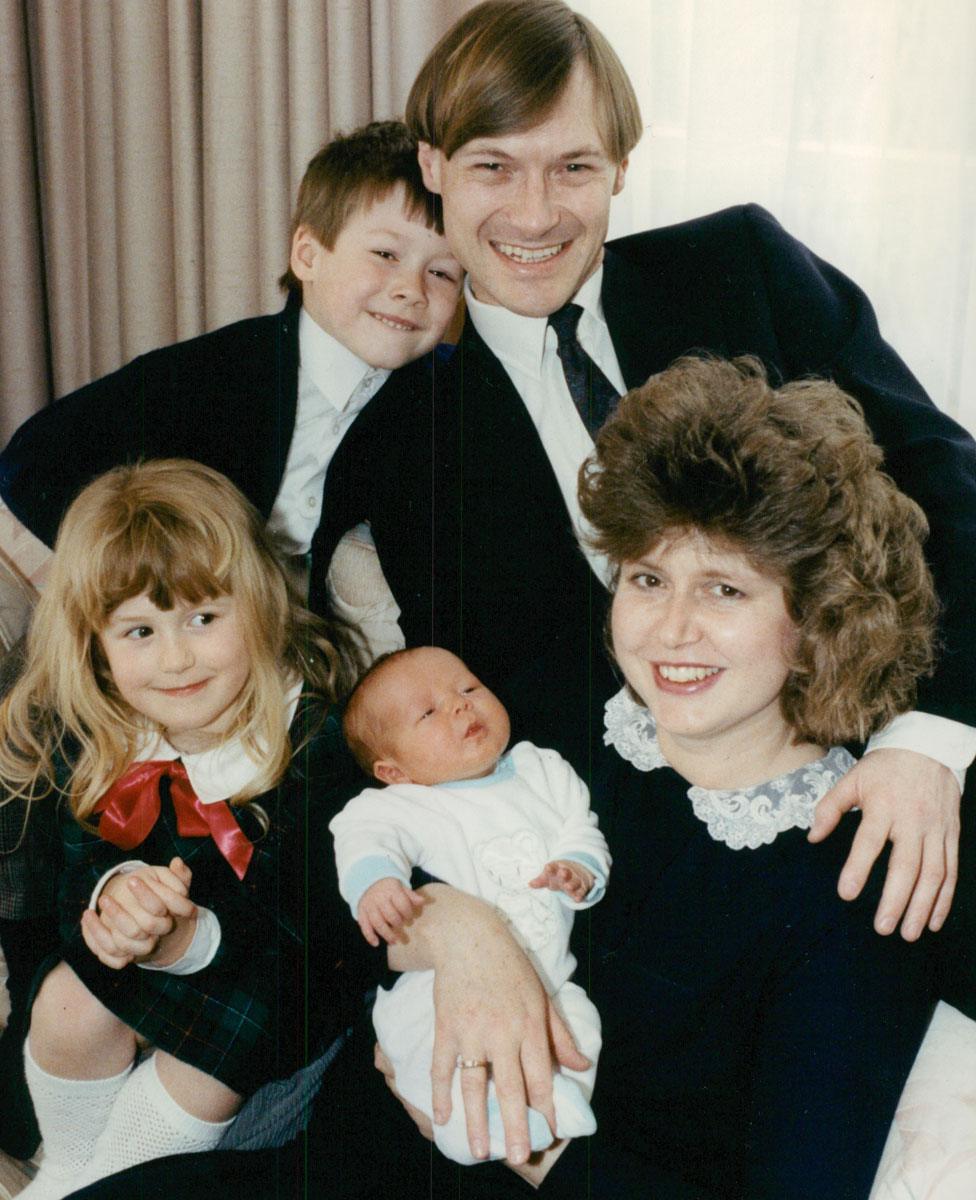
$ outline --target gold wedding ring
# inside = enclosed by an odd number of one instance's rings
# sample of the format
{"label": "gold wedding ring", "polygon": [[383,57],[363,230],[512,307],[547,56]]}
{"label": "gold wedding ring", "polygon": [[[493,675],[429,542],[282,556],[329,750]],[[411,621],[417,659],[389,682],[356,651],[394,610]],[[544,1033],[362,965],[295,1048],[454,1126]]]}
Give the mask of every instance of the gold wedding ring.
{"label": "gold wedding ring", "polygon": [[489,1064],[488,1060],[467,1059],[459,1054],[456,1058],[456,1067],[461,1069],[486,1068]]}

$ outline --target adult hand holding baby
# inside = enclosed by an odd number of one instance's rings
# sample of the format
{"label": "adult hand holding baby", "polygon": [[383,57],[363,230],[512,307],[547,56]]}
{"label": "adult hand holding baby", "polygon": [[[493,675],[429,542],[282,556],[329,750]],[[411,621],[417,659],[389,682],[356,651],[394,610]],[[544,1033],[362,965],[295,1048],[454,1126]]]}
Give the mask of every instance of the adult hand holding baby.
{"label": "adult hand holding baby", "polygon": [[[445,1124],[451,1112],[451,1083],[459,1059],[489,1062],[503,1122],[507,1157],[512,1164],[525,1163],[530,1152],[526,1106],[539,1110],[555,1129],[552,1083],[553,1062],[574,1070],[586,1070],[589,1061],[577,1050],[568,1028],[552,1004],[534,968],[492,906],[468,894],[433,883],[420,890],[428,901],[410,946],[392,945],[388,956],[394,970],[435,969],[435,1034],[432,1073],[434,1120]],[[465,1069],[460,1076],[468,1139],[475,1157],[488,1155],[487,1069]],[[448,934],[459,929],[466,931],[461,942]]]}

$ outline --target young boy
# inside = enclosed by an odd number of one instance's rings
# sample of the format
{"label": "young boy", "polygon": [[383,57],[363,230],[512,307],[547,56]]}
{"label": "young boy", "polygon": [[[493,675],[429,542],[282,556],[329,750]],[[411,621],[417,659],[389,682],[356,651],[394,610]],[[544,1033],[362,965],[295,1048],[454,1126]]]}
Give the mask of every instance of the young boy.
{"label": "young boy", "polygon": [[416,144],[400,122],[375,122],[327,144],[310,162],[301,184],[293,221],[289,267],[280,280],[290,295],[281,314],[244,320],[182,343],[151,352],[37,413],[17,431],[0,459],[0,494],[15,516],[50,547],[62,514],[77,492],[95,476],[120,463],[155,457],[188,456],[224,472],[266,516],[277,541],[288,555],[306,555],[320,517],[323,481],[335,450],[355,416],[379,390],[408,386],[423,376],[423,366],[399,370],[437,347],[456,310],[462,274],[442,235],[437,199],[425,191],[418,166]]}
{"label": "young boy", "polygon": [[[0,492],[15,517],[50,547],[65,509],[84,484],[111,467],[141,459],[177,456],[196,459],[225,473],[266,516],[277,546],[304,571],[321,513],[323,483],[334,452],[352,420],[378,390],[412,386],[425,375],[423,365],[405,366],[436,348],[457,308],[462,274],[443,237],[437,201],[422,186],[415,142],[400,122],[375,122],[328,143],[311,160],[301,183],[293,221],[289,267],[280,281],[290,295],[281,314],[245,320],[183,343],[156,350],[51,405],[22,426],[0,458]],[[44,935],[53,907],[54,866],[41,873],[51,888],[39,887],[24,845],[0,858],[0,936],[13,983],[7,1033],[0,1038],[0,1059],[12,1093],[0,1119],[0,1148],[26,1159],[36,1148],[38,1136],[23,1085],[21,1059],[27,989],[46,942]],[[36,579],[36,563],[22,564],[17,554],[30,539],[0,505],[1,545]],[[0,808],[0,851],[10,852],[20,839],[23,813],[13,805]],[[311,564],[324,576],[329,563]]]}
{"label": "young boy", "polygon": [[[487,901],[505,915],[592,1066],[586,1072],[556,1072],[552,1083],[559,1138],[592,1134],[596,1125],[589,1103],[600,1045],[599,1016],[581,988],[569,981],[576,964],[568,946],[574,909],[588,907],[603,896],[611,860],[581,779],[557,753],[522,742],[506,754],[510,728],[505,708],[452,653],[434,646],[396,652],[375,663],[353,693],[343,721],[347,740],[362,768],[388,787],[363,791],[332,821],[340,888],[369,943],[394,942],[424,899],[408,885],[413,866]],[[379,990],[374,1012],[375,1033],[395,1069],[398,1090],[410,1103],[430,1115],[434,1012],[432,971],[404,973],[390,992]],[[451,1159],[472,1164],[461,1099],[460,1071],[486,1069],[485,1062],[459,1060],[453,1083],[452,1114],[446,1125],[434,1125],[435,1144]],[[490,1157],[505,1157],[504,1134],[493,1086],[489,1081]],[[529,1110],[529,1130],[534,1151],[549,1146],[554,1137],[541,1113]]]}

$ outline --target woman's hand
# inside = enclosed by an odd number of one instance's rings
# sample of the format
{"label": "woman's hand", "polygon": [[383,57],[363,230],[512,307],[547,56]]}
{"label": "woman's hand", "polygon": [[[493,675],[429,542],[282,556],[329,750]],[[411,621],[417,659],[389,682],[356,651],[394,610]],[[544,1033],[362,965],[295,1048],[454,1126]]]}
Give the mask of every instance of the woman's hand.
{"label": "woman's hand", "polygon": [[512,1164],[522,1164],[530,1157],[526,1105],[541,1111],[555,1131],[552,1085],[553,1060],[571,1069],[584,1070],[589,1062],[576,1048],[568,1028],[554,1008],[533,967],[492,905],[436,883],[422,889],[428,902],[412,926],[410,943],[389,948],[390,965],[397,970],[434,969],[435,1035],[432,1070],[432,1107],[435,1123],[445,1123],[451,1114],[451,1084],[458,1059],[491,1064],[489,1068],[463,1068],[461,1082],[469,1145],[476,1159],[488,1155],[487,1086],[490,1068],[505,1131],[507,1157]]}

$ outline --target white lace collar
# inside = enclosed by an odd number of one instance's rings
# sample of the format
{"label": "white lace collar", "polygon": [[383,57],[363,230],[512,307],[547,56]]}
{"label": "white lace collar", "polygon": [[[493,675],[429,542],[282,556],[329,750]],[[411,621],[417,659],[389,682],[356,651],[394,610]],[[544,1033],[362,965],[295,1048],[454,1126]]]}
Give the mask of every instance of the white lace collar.
{"label": "white lace collar", "polygon": [[[770,781],[746,789],[730,790],[711,790],[692,785],[687,789],[695,816],[706,824],[710,836],[733,849],[754,849],[772,842],[779,833],[792,828],[810,828],[817,803],[854,764],[854,758],[842,747],[833,747],[824,757]],[[635,701],[625,687],[606,703],[604,744],[613,746],[623,759],[645,773],[669,765],[659,747],[654,720],[647,709]]]}

